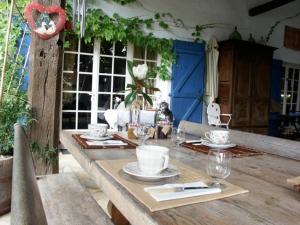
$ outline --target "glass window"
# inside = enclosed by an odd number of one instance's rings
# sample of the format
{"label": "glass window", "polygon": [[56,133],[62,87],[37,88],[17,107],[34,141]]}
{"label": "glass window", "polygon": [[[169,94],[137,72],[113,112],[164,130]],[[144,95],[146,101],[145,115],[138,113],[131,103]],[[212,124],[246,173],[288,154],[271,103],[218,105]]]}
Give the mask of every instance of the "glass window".
{"label": "glass window", "polygon": [[285,75],[283,81],[282,79],[281,92],[281,96],[282,114],[286,114],[290,112],[300,111],[300,97],[299,76],[299,70],[300,66],[287,64],[285,66]]}

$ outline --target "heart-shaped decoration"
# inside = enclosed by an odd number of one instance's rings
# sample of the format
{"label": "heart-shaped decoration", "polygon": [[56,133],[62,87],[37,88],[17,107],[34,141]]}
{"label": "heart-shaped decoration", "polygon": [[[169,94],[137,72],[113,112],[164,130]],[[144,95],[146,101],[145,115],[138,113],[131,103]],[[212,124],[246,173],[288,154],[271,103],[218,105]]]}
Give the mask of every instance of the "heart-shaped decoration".
{"label": "heart-shaped decoration", "polygon": [[[65,10],[60,7],[56,6],[52,6],[46,7],[38,3],[34,2],[29,4],[28,4],[25,9],[25,13],[24,14],[27,21],[33,32],[34,31],[41,39],[45,40],[49,39],[57,35],[64,27],[66,20],[66,15]],[[37,20],[35,21],[32,14],[33,10],[37,10],[40,14]],[[56,23],[50,18],[50,14],[57,14],[58,16],[58,20]]]}

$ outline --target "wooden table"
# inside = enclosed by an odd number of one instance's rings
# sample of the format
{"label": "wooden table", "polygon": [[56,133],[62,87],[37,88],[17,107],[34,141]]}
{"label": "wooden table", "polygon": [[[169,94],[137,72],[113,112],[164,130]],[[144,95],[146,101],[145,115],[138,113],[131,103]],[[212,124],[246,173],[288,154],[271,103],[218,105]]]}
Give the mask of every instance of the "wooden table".
{"label": "wooden table", "polygon": [[[95,160],[130,158],[135,158],[135,150],[105,149],[107,150],[82,150],[75,140],[71,137],[72,132],[66,131],[62,131],[60,137],[61,142],[71,153],[113,203],[128,220],[133,225],[152,225],[156,224],[165,225],[193,225],[197,224],[214,225],[278,225],[295,225],[300,223],[300,194],[294,191],[286,182],[287,178],[298,176],[300,172],[300,161],[269,154],[251,157],[235,158],[232,161],[232,171],[228,181],[249,190],[249,193],[213,201],[185,206],[151,213],[147,208],[140,203],[127,191],[121,186],[117,182],[95,163]],[[175,158],[180,161],[203,171],[206,163],[206,155],[183,148],[177,151],[173,148],[170,152],[171,158]],[[170,146],[170,140],[158,140],[157,144]]]}

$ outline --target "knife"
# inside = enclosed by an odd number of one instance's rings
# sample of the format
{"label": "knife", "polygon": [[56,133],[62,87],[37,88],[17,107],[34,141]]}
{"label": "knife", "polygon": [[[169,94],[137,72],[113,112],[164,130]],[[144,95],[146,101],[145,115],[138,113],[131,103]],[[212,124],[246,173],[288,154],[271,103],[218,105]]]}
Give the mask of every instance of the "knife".
{"label": "knife", "polygon": [[180,192],[188,190],[206,189],[211,188],[210,186],[189,186],[191,187],[187,186],[185,187],[181,186],[183,187],[175,187],[165,188],[155,189],[157,188],[148,191],[153,192],[164,193],[169,192]]}

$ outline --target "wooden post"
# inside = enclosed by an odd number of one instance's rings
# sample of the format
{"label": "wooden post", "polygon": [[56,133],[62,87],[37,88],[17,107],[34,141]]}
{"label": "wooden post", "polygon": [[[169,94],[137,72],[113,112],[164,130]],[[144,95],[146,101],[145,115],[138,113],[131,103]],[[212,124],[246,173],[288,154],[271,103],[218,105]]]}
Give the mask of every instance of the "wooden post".
{"label": "wooden post", "polygon": [[[42,147],[47,146],[57,148],[59,141],[59,116],[61,92],[61,81],[63,49],[62,33],[48,40],[41,40],[33,31],[31,35],[30,58],[30,76],[28,96],[33,109],[33,112],[37,121],[30,127],[29,135],[31,142],[35,141]],[[49,168],[45,163],[40,160],[36,160],[36,172],[38,175],[58,172],[58,156],[56,163]],[[55,5],[60,6],[62,1],[60,0],[38,0],[35,1],[46,6]]]}

